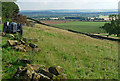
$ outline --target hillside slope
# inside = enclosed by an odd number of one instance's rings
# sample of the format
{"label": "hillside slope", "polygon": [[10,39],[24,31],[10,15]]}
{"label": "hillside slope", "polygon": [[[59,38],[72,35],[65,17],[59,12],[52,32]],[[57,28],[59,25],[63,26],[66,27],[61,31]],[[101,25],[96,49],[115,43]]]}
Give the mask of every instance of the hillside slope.
{"label": "hillside slope", "polygon": [[[35,38],[39,40],[39,42],[33,42],[38,45],[42,50],[40,53],[33,53],[29,52],[25,53],[23,52],[19,52],[10,48],[10,47],[3,48],[3,78],[11,78],[16,71],[18,69],[16,68],[23,65],[21,65],[15,64],[18,58],[24,58],[31,59],[33,60],[33,64],[41,64],[47,66],[47,67],[52,66],[58,66],[58,65],[64,68],[65,73],[66,73],[68,78],[75,79],[117,79],[118,77],[118,43],[116,42],[105,40],[103,40],[91,38],[90,37],[79,34],[74,33],[59,29],[46,26],[38,24],[36,24],[35,27],[24,27],[24,33],[23,37],[30,38]],[[14,65],[11,66],[13,67],[6,68],[4,67],[9,63],[14,63]],[[4,46],[7,42],[7,39],[9,38],[3,37],[3,44]]]}

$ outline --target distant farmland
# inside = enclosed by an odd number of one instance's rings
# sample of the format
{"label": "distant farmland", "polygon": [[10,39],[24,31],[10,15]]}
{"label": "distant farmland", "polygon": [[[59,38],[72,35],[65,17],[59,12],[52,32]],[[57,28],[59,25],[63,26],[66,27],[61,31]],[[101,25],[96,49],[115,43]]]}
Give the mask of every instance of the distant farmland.
{"label": "distant farmland", "polygon": [[71,21],[66,20],[43,20],[40,22],[51,25],[52,24],[56,24],[67,23]]}
{"label": "distant farmland", "polygon": [[98,28],[102,26],[107,22],[85,22],[77,21],[72,21],[72,22],[57,24],[53,24],[50,26],[54,26],[60,28],[66,29],[70,29],[76,31],[87,33],[104,33],[104,31],[100,28]]}

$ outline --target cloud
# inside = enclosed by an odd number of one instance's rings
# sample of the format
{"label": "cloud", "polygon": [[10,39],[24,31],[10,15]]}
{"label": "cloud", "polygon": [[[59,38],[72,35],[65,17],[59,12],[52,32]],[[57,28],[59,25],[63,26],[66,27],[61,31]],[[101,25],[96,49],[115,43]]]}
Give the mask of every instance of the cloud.
{"label": "cloud", "polygon": [[18,0],[18,2],[118,2],[120,0]]}
{"label": "cloud", "polygon": [[21,10],[37,10],[52,9],[117,9],[118,7],[118,1],[120,0],[18,0],[17,3],[19,6]]}

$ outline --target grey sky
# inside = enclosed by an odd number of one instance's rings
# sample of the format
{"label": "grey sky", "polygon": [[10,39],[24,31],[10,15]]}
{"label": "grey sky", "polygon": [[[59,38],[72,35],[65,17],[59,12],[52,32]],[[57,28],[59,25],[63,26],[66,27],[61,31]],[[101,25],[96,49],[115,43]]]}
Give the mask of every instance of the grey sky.
{"label": "grey sky", "polygon": [[18,0],[17,3],[19,6],[21,10],[41,10],[56,9],[116,9],[118,8],[118,4],[119,0]]}

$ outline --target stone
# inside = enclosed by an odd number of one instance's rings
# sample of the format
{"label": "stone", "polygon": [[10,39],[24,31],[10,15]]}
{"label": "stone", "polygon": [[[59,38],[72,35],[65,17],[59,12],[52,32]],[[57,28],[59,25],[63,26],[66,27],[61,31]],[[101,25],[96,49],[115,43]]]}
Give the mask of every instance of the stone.
{"label": "stone", "polygon": [[27,43],[25,41],[21,40],[20,39],[21,43],[21,44],[25,45]]}
{"label": "stone", "polygon": [[33,73],[33,76],[32,81],[39,81],[41,77],[42,76],[37,73]]}
{"label": "stone", "polygon": [[17,75],[19,75],[18,78],[15,79],[17,79],[25,81],[31,81],[33,77],[32,77],[34,72],[32,68],[28,66],[26,67],[21,67],[24,69],[20,71],[18,71]]}
{"label": "stone", "polygon": [[27,64],[26,67],[19,67],[17,71],[14,76],[14,78],[19,79],[21,79],[25,81],[40,81],[47,80],[47,81],[51,79],[49,77],[44,75],[45,74],[37,73],[36,73],[33,67],[33,65]]}
{"label": "stone", "polygon": [[27,52],[23,47],[19,47],[19,49],[18,50],[22,52]]}
{"label": "stone", "polygon": [[[30,65],[27,65],[27,67],[19,67],[17,71],[14,76],[14,78],[19,79],[21,79],[27,81],[31,81],[33,77],[34,72],[35,73],[33,69]],[[18,77],[17,78],[17,76],[18,76]]]}
{"label": "stone", "polygon": [[45,81],[43,80],[51,81],[49,77],[44,75],[40,73],[37,73],[41,76],[40,80],[42,80]]}
{"label": "stone", "polygon": [[33,48],[36,48],[39,47],[35,44],[29,43],[29,46]]}
{"label": "stone", "polygon": [[20,47],[26,48],[24,47],[26,46],[22,44],[20,45],[14,46],[14,48],[18,50]]}
{"label": "stone", "polygon": [[17,45],[18,43],[18,41],[16,40],[8,40],[8,45],[13,46]]}
{"label": "stone", "polygon": [[62,67],[58,66],[57,65],[56,69],[60,75],[63,71],[64,71]]}
{"label": "stone", "polygon": [[45,69],[39,69],[38,73],[40,73],[50,78],[51,80],[54,76],[54,75]]}
{"label": "stone", "polygon": [[10,37],[14,38],[16,37],[12,34],[9,34]]}
{"label": "stone", "polygon": [[18,50],[22,52],[26,52],[25,45],[21,44],[21,45],[14,46],[14,49]]}
{"label": "stone", "polygon": [[31,80],[32,78],[32,74],[36,72],[34,70],[29,63],[28,65],[27,63],[27,77],[28,75]]}
{"label": "stone", "polygon": [[27,64],[27,63],[30,64],[32,62],[30,60],[26,59],[18,59],[16,60],[24,63]]}
{"label": "stone", "polygon": [[50,73],[51,73],[57,76],[58,75],[62,73],[63,71],[62,67],[58,66],[56,67],[51,67],[48,69]]}
{"label": "stone", "polygon": [[34,81],[42,79],[51,79],[49,77],[45,76],[45,75],[40,73],[40,74],[35,72],[34,67],[33,69],[33,65],[27,64],[27,77],[28,75],[30,79]]}
{"label": "stone", "polygon": [[45,68],[45,66],[43,65],[31,65],[32,68],[37,72],[38,72],[40,68]]}
{"label": "stone", "polygon": [[27,40],[27,38],[23,38],[22,40],[26,42]]}
{"label": "stone", "polygon": [[[64,74],[60,73],[60,74],[56,76],[48,71],[48,69],[47,70],[46,67],[43,65],[35,65],[27,64],[26,67],[19,67],[17,71],[14,76],[14,77],[17,81],[18,79],[21,80],[22,79],[24,81],[56,81],[64,79],[67,79],[67,76]],[[50,69],[52,70],[57,69],[55,70],[60,70],[57,72],[61,71],[62,73],[61,68],[62,67],[58,66],[56,68],[55,66],[54,69]],[[50,67],[49,69],[52,68],[53,68],[53,67]]]}
{"label": "stone", "polygon": [[[27,71],[27,67],[20,67],[16,70],[18,71],[14,74],[13,78],[20,78],[22,76],[24,76]],[[20,77],[18,77],[18,76],[19,76]]]}

